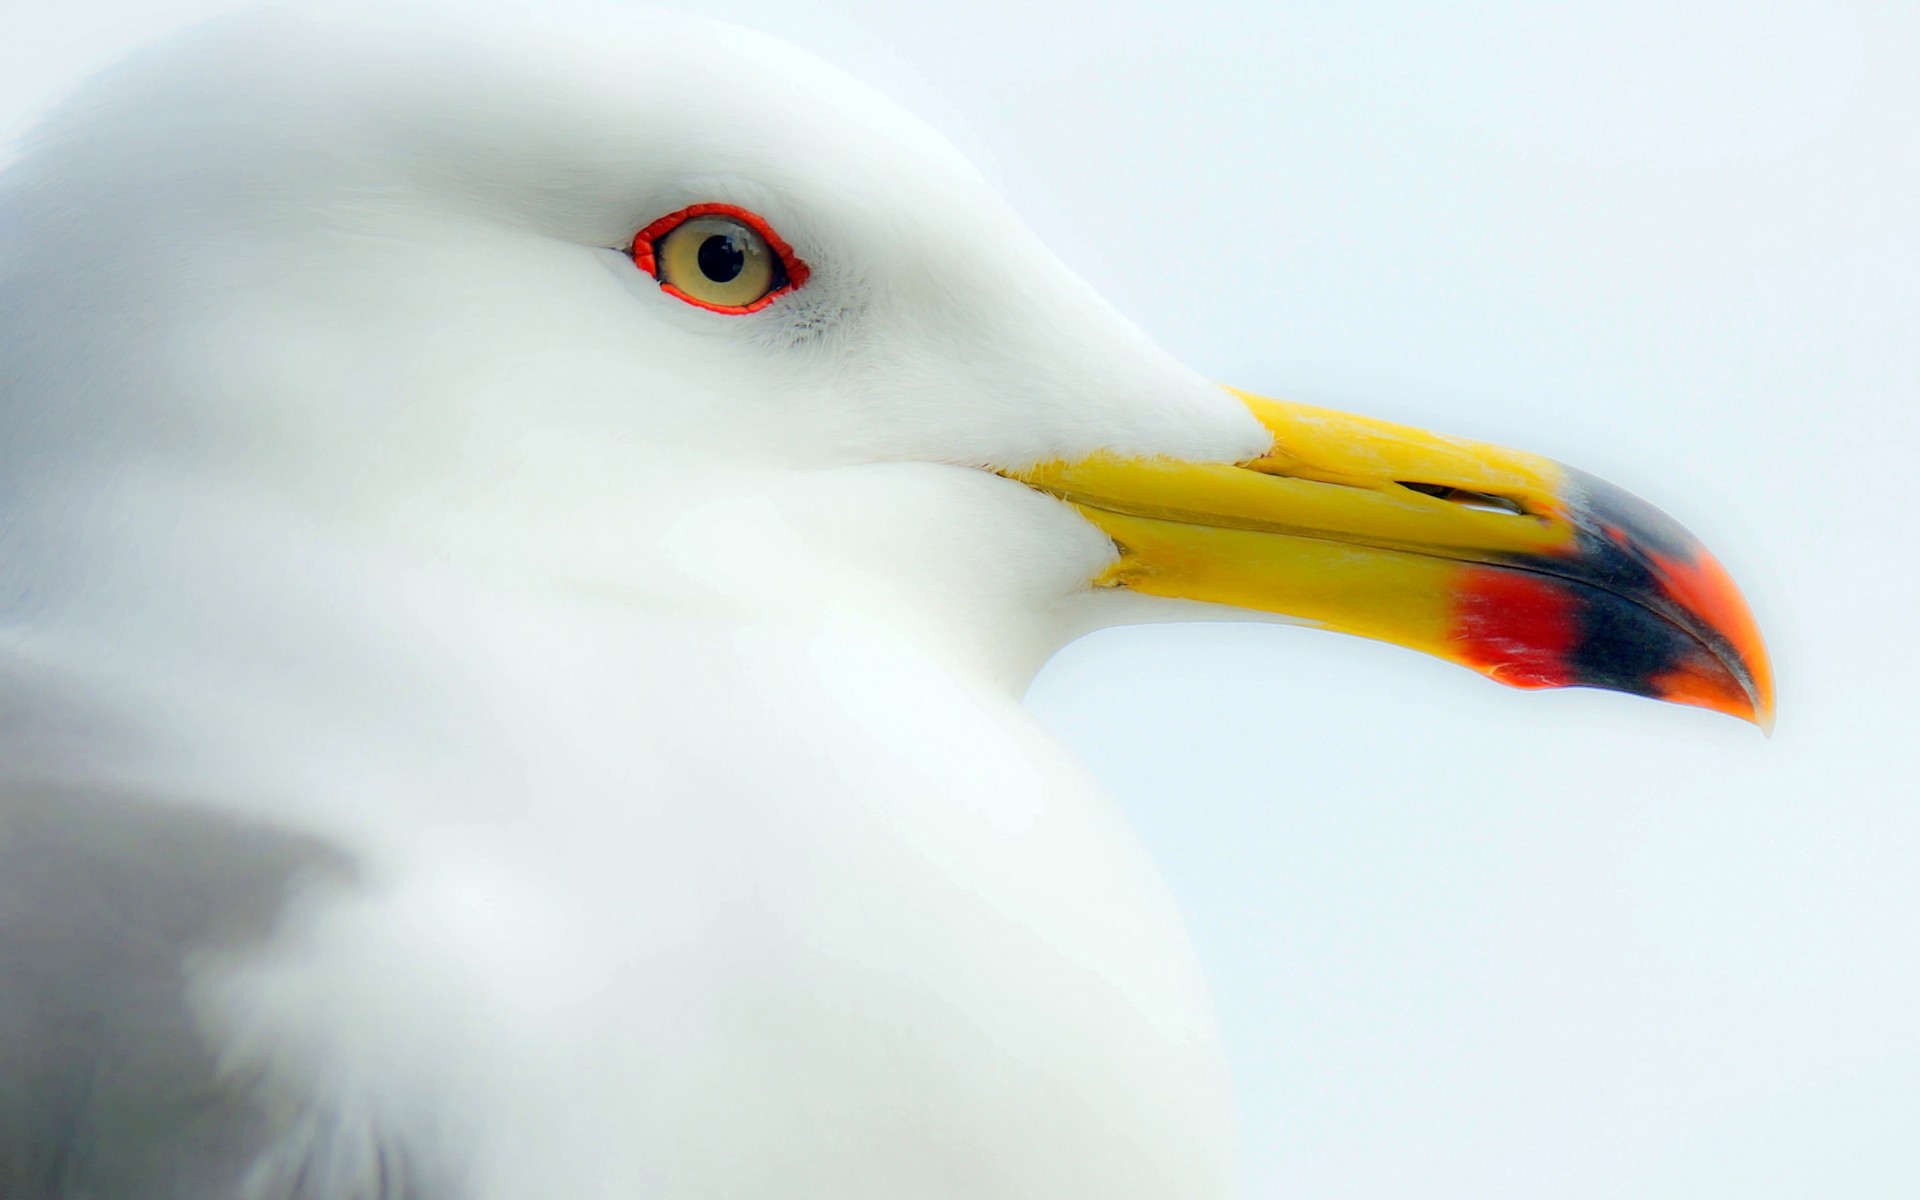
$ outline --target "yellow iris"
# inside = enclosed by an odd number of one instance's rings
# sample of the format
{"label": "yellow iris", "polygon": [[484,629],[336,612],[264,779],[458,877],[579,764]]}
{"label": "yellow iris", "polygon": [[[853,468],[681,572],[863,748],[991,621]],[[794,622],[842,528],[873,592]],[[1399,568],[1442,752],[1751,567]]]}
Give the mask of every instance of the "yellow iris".
{"label": "yellow iris", "polygon": [[739,308],[755,303],[782,283],[779,257],[758,232],[744,223],[724,216],[710,215],[686,219],[660,239],[655,248],[660,279],[693,300],[716,307]]}

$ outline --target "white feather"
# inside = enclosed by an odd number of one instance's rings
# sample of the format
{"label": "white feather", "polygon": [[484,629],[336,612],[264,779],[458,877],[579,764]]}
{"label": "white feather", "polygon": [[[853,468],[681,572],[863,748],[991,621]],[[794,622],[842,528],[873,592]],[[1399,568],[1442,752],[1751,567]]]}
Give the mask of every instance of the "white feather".
{"label": "white feather", "polygon": [[[257,15],[208,25],[101,78],[50,120],[0,192],[0,463],[8,520],[0,534],[0,645],[16,700],[63,697],[70,741],[0,746],[16,771],[179,794],[328,838],[359,865],[355,882],[314,888],[268,950],[199,961],[193,995],[232,1080],[262,1079],[285,1134],[251,1174],[256,1193],[379,1194],[393,1153],[473,1197],[1220,1197],[1234,1192],[1231,1123],[1213,1020],[1178,918],[1122,816],[1015,699],[1040,662],[1079,631],[1128,617],[1124,599],[1087,593],[1112,547],[1069,509],[984,470],[1100,450],[1238,460],[1265,440],[1239,404],[1169,360],[1048,254],[945,143],[892,104],[794,50],[749,33],[659,14],[572,28],[553,19],[364,11],[351,16]],[[690,201],[742,203],[765,216],[814,270],[803,291],[751,318],[725,318],[673,300],[620,253],[641,225]]]}

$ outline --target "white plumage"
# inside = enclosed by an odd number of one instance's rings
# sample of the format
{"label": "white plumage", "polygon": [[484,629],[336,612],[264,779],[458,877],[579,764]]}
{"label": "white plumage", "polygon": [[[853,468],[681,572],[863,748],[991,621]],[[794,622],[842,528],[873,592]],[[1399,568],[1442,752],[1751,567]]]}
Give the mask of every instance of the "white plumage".
{"label": "white plumage", "polygon": [[[1151,614],[1146,598],[1085,588],[1114,550],[1069,507],[990,472],[1100,450],[1231,463],[1260,452],[1269,437],[1238,402],[1169,360],[1045,252],[946,145],[891,104],[780,44],[667,16],[560,31],[549,21],[359,15],[347,20],[264,15],[204,27],[97,80],[43,128],[0,192],[0,680],[0,753],[13,795],[66,797],[13,816],[20,871],[115,881],[140,947],[66,966],[76,995],[142,997],[111,1009],[127,1088],[71,1099],[66,1142],[8,1128],[10,1196],[836,1197],[1202,1197],[1234,1194],[1231,1124],[1214,1024],[1178,918],[1122,816],[1016,700],[1051,651],[1086,628]],[[710,199],[763,213],[815,270],[808,287],[757,320],[729,320],[666,296],[622,251],[647,220]],[[59,1013],[0,1042],[23,1067],[1,1112],[47,1107],[84,1052]],[[12,935],[54,943],[85,922],[52,883],[14,895]],[[155,841],[103,847],[96,835],[129,809],[156,823]],[[209,861],[175,872],[140,846],[192,846]]]}

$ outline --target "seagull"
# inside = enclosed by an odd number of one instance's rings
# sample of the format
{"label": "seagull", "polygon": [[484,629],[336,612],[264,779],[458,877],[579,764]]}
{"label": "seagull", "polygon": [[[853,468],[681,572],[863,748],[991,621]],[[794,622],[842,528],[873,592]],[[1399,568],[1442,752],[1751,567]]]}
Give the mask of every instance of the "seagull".
{"label": "seagull", "polygon": [[0,1194],[12,1200],[685,1200],[729,1197],[1188,1200],[1237,1196],[1235,1131],[1217,1025],[1177,910],[1118,806],[1019,703],[1024,685],[1059,646],[1104,625],[1255,615],[1399,643],[1518,687],[1606,687],[1769,722],[1773,691],[1758,631],[1729,576],[1681,526],[1622,490],[1542,457],[1223,388],[1176,363],[1063,265],[954,148],[888,99],[775,39],[673,13],[540,14],[373,8],[315,14],[268,10],[204,24],[105,72],[47,119],[0,179]]}

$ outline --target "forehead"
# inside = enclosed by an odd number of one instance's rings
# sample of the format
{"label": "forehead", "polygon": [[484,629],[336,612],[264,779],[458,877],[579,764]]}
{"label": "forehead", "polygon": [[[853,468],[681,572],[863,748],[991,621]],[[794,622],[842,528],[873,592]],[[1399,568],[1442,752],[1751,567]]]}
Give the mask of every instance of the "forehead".
{"label": "forehead", "polygon": [[320,13],[263,12],[213,23],[153,57],[123,91],[147,128],[173,121],[180,151],[298,177],[323,177],[372,189],[387,186],[529,211],[633,209],[632,216],[709,183],[746,185],[805,200],[811,190],[858,202],[860,197],[979,183],[977,174],[937,133],[889,99],[801,50],[747,30],[675,13],[600,11],[585,19],[562,6],[531,15],[479,8],[350,9]]}

